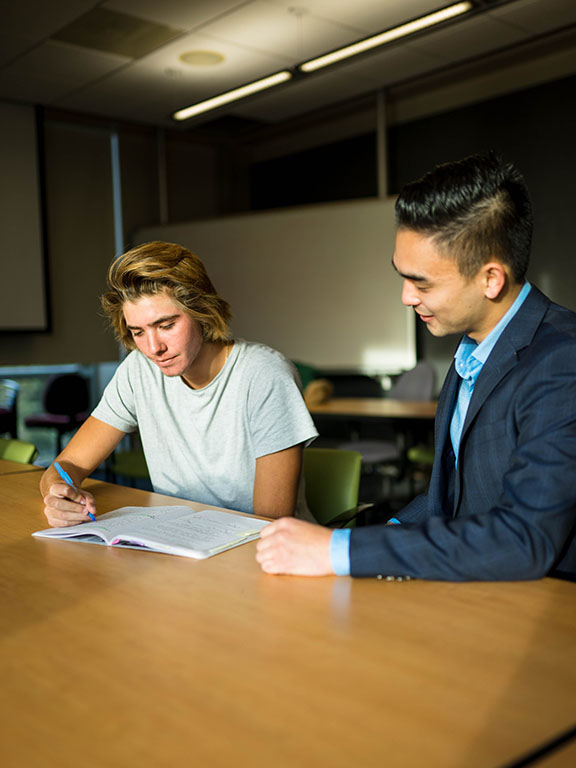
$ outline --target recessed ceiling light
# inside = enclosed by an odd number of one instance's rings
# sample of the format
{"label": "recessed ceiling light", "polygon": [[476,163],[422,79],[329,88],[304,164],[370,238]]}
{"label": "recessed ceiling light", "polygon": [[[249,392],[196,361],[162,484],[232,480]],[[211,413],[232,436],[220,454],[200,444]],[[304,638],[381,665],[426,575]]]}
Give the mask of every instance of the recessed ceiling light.
{"label": "recessed ceiling light", "polygon": [[193,50],[184,53],[179,56],[179,59],[184,63],[191,66],[215,66],[222,63],[226,57],[220,53],[215,51],[205,50]]}

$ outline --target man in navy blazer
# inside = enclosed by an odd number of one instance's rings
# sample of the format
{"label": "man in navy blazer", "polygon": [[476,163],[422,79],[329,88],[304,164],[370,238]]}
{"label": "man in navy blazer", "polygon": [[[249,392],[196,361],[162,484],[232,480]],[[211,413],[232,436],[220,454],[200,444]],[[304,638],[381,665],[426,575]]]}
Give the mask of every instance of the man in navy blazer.
{"label": "man in navy blazer", "polygon": [[256,557],[265,572],[308,575],[339,574],[400,578],[409,577],[457,581],[535,579],[550,574],[576,576],[576,314],[553,303],[525,279],[531,245],[532,215],[526,184],[515,168],[490,154],[440,166],[402,191],[395,208],[398,227],[393,265],[403,279],[402,302],[412,307],[433,335],[464,334],[440,394],[435,426],[435,459],[428,492],[416,498],[389,523],[337,532],[285,517],[263,530]]}

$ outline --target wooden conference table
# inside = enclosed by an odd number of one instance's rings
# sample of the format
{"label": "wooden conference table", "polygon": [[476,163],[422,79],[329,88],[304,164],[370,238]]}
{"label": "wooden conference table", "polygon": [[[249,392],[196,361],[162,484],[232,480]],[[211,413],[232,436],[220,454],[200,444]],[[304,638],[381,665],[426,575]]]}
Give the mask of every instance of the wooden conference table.
{"label": "wooden conference table", "polygon": [[[144,767],[195,765],[216,768],[234,765],[282,768],[298,766],[417,768],[494,768],[503,767],[569,728],[576,719],[576,584],[550,579],[527,583],[463,584],[418,581],[392,582],[331,577],[316,579],[266,576],[256,566],[254,542],[204,561],[31,537],[33,531],[45,527],[35,471],[0,476],[1,553],[0,584],[1,763],[3,768]],[[127,504],[149,505],[179,502],[158,495],[89,480],[102,512]]]}
{"label": "wooden conference table", "polygon": [[37,473],[42,471],[42,467],[28,464],[24,464],[7,460],[0,459],[0,476],[7,475],[24,473],[35,472]]}

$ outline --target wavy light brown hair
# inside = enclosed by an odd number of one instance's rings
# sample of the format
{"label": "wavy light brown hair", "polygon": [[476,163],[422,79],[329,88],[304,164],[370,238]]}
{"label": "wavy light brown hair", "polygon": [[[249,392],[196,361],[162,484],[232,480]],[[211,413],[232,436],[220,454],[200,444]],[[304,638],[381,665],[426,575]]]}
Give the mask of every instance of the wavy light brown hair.
{"label": "wavy light brown hair", "polygon": [[232,316],[229,304],[219,296],[211,281],[201,260],[193,253],[180,245],[158,241],[154,241],[136,247],[122,255],[111,264],[107,277],[108,290],[100,298],[102,309],[109,320],[117,339],[128,349],[135,349],[136,345],[124,319],[123,307],[126,302],[133,302],[142,297],[166,293],[180,309],[198,322],[202,330],[204,342],[223,342],[231,339],[229,324]]}

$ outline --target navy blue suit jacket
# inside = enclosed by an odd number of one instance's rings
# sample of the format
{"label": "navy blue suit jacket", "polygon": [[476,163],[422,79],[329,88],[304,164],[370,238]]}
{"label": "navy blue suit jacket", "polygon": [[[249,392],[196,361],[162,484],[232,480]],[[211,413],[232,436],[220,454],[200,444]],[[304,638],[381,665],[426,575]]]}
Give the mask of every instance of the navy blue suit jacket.
{"label": "navy blue suit jacket", "polygon": [[350,548],[351,572],[353,576],[400,575],[443,580],[501,580],[536,579],[555,571],[576,574],[576,314],[553,303],[533,286],[526,300],[500,337],[477,379],[463,429],[456,468],[449,430],[459,379],[452,364],[440,395],[435,426],[435,457],[428,493],[415,499],[397,515],[403,525],[357,528],[351,532]]}

